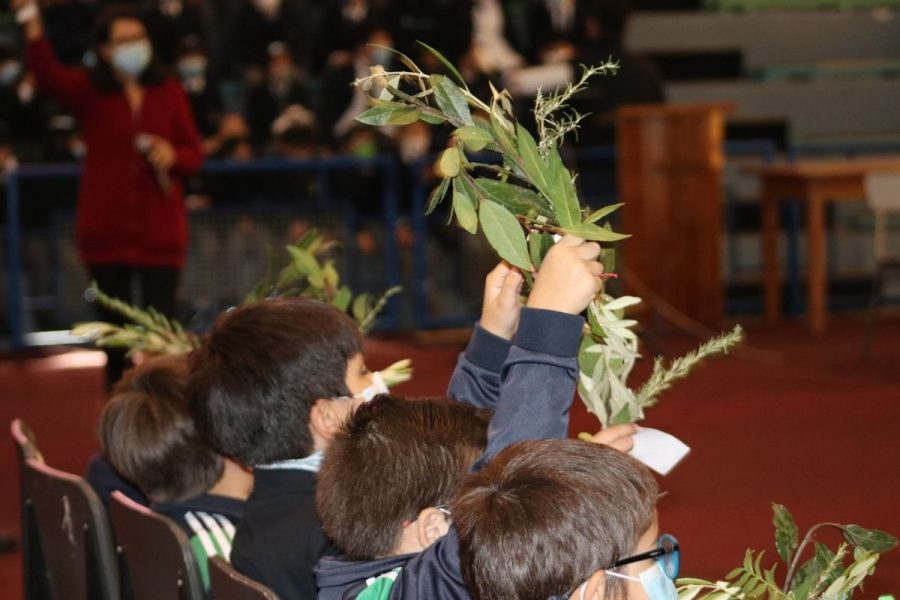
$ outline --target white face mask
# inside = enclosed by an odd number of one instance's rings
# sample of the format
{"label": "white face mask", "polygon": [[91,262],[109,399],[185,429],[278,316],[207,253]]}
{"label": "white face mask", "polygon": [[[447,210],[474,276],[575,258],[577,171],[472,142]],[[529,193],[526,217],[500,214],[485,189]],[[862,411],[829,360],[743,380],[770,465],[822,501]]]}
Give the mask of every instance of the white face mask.
{"label": "white face mask", "polygon": [[[667,576],[663,570],[661,565],[657,562],[652,566],[640,572],[638,577],[626,575],[613,571],[604,571],[607,575],[640,582],[643,589],[649,600],[677,600],[678,596],[674,581]],[[583,585],[581,594],[582,598],[585,590]]]}
{"label": "white face mask", "polygon": [[112,63],[116,70],[130,77],[136,77],[140,75],[150,62],[152,55],[152,47],[149,41],[145,39],[120,44],[119,46],[114,49],[112,56]]}
{"label": "white face mask", "polygon": [[382,373],[376,371],[372,373],[372,382],[370,385],[360,392],[351,396],[345,396],[332,398],[336,400],[345,399],[360,399],[365,402],[369,402],[377,395],[389,393],[389,389],[385,383],[381,374]]}

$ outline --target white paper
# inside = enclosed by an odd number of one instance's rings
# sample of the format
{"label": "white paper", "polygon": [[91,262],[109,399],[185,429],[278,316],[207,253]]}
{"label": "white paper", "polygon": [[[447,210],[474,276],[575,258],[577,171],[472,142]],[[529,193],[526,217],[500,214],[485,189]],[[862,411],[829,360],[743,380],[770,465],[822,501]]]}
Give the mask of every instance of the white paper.
{"label": "white paper", "polygon": [[657,429],[641,427],[633,436],[634,445],[629,454],[655,471],[662,475],[666,475],[690,452],[690,448],[680,440],[672,435]]}

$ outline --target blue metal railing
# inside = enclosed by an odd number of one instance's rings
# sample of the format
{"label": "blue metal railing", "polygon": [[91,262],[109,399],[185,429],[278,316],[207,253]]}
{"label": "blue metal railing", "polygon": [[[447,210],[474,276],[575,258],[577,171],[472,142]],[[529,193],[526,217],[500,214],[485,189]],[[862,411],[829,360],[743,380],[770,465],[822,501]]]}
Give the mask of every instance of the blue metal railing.
{"label": "blue metal railing", "polygon": [[[393,232],[398,218],[397,179],[397,162],[388,157],[362,159],[350,157],[305,160],[263,159],[248,162],[208,161],[200,173],[207,175],[234,175],[315,172],[318,176],[317,202],[324,206],[330,198],[328,174],[344,171],[354,172],[363,169],[379,169],[384,175],[384,184],[381,190],[382,214],[385,232]],[[81,175],[81,165],[76,163],[27,164],[10,173],[6,181],[6,250],[7,308],[10,343],[13,348],[21,348],[25,345],[20,218],[22,205],[22,185],[24,181],[67,178],[76,179]],[[384,236],[384,255],[385,285],[389,287],[399,284],[399,261],[395,239],[392,234]],[[381,321],[388,327],[395,326],[398,319],[396,302],[390,302]]]}

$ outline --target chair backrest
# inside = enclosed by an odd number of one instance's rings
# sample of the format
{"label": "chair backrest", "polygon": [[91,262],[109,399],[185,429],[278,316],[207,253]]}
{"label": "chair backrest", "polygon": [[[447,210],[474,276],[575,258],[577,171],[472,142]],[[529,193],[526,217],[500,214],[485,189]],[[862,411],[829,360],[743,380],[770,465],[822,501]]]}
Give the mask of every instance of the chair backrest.
{"label": "chair backrest", "polygon": [[133,501],[120,492],[114,491],[111,496],[109,508],[115,534],[123,579],[127,577],[135,600],[177,599],[182,600],[204,600],[205,595],[195,556],[187,536],[176,523]]}
{"label": "chair backrest", "polygon": [[887,254],[886,221],[886,214],[891,213],[900,213],[900,172],[871,172],[865,175],[864,183],[867,204],[875,215],[874,247],[876,259],[880,259]]}
{"label": "chair backrest", "polygon": [[36,439],[30,427],[22,420],[17,418],[10,423],[10,433],[15,445],[19,478],[21,543],[23,588],[25,596],[28,600],[46,600],[50,598],[50,592],[45,574],[46,570],[32,503],[29,499],[24,482],[25,461],[30,458],[43,463],[43,458],[38,448]]}
{"label": "chair backrest", "polygon": [[262,584],[247,577],[238,572],[222,556],[214,556],[209,559],[209,570],[213,600],[278,600],[278,596],[270,589]]}
{"label": "chair backrest", "polygon": [[110,529],[103,505],[92,488],[80,477],[54,469],[31,457],[25,461],[22,475],[24,489],[33,514],[43,558],[43,575],[52,598],[113,600],[119,598],[119,581]]}
{"label": "chair backrest", "polygon": [[37,444],[36,438],[32,430],[22,419],[16,418],[10,423],[10,432],[15,443],[20,466],[28,459],[34,459],[41,463],[45,462]]}

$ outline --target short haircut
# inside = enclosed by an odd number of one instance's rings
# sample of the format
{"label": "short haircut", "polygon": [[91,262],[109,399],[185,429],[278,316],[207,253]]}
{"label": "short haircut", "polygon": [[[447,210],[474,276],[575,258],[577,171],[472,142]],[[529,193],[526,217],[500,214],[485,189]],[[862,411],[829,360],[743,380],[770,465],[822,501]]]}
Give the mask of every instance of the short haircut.
{"label": "short haircut", "polygon": [[185,500],[206,492],[219,480],[223,467],[223,459],[198,435],[188,409],[186,396],[187,358],[184,354],[146,359],[144,363],[128,371],[113,389],[111,398],[101,414],[99,433],[103,453],[117,472],[136,485],[152,502],[175,502]]}
{"label": "short haircut", "polygon": [[322,302],[300,298],[274,298],[232,309],[219,318],[199,349],[192,354],[189,396],[191,410],[198,428],[210,444],[220,452],[251,466],[304,457],[313,451],[313,441],[309,426],[310,411],[317,399],[350,395],[346,380],[348,361],[361,351],[361,337],[356,323],[337,308]]}
{"label": "short haircut", "polygon": [[[567,597],[597,570],[610,567],[615,561],[632,554],[640,536],[651,526],[657,495],[657,483],[645,467],[624,453],[603,445],[573,440],[543,440],[514,444],[500,453],[483,469],[467,478],[452,506],[453,520],[459,531],[461,570],[470,592],[475,600],[495,600],[512,598],[543,600],[555,596]],[[619,578],[607,577],[606,598],[621,597],[624,588]]]}
{"label": "short haircut", "polygon": [[324,531],[351,560],[369,560],[389,555],[400,540],[404,520],[415,520],[422,509],[451,502],[469,468],[484,451],[490,412],[444,398],[408,399],[383,395],[359,407],[328,447],[318,477],[316,488],[316,504]]}

